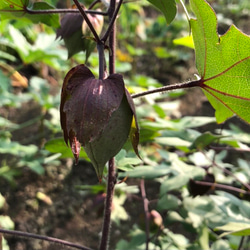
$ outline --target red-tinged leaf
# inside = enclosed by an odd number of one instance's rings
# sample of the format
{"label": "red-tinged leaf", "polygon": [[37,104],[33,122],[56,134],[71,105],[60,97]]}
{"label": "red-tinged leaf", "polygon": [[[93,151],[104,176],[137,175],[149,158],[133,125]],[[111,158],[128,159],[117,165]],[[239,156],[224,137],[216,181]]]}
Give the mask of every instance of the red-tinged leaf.
{"label": "red-tinged leaf", "polygon": [[[117,74],[103,80],[96,79],[89,69],[83,65],[79,65],[71,70],[66,76],[63,86],[61,108],[62,119],[61,120],[63,129],[65,126],[68,132],[72,130],[82,145],[93,140],[98,137],[105,127],[113,112],[118,109],[124,94],[124,83],[121,76]],[[68,141],[67,134],[65,140]]]}
{"label": "red-tinged leaf", "polygon": [[85,51],[85,45],[83,39],[82,28],[83,18],[81,14],[67,13],[61,20],[61,27],[57,30],[56,34],[56,38],[62,38],[68,51],[68,58],[70,58],[75,54],[81,51]]}
{"label": "red-tinged leaf", "polygon": [[90,142],[85,144],[84,148],[94,167],[96,171],[99,180],[102,180],[103,170],[107,161],[116,155],[121,149],[127,140],[129,135],[133,114],[128,103],[125,94],[119,108],[114,112],[111,117],[101,135],[94,140]]}
{"label": "red-tinged leaf", "polygon": [[135,126],[133,144],[136,153],[138,154],[137,146],[139,139],[139,134],[133,101],[131,97],[125,88],[122,76],[118,74],[113,74],[104,80],[96,79],[89,69],[83,65],[79,65],[69,71],[65,78],[62,89],[60,110],[61,120],[61,126],[64,132],[64,138],[66,143],[70,142],[71,148],[76,160],[78,160],[81,145],[83,146],[95,169],[99,179],[102,179],[103,170],[106,162],[117,154],[121,149],[127,140],[131,127],[133,116],[135,120]]}
{"label": "red-tinged leaf", "polygon": [[61,27],[57,29],[56,34],[56,38],[63,38],[61,39],[69,38],[76,32],[82,29],[83,17],[80,13],[67,13],[69,14],[65,14],[61,20]]}
{"label": "red-tinged leaf", "polygon": [[235,114],[245,121],[250,123],[250,43],[250,37],[244,34],[233,25],[230,28],[224,35],[220,36],[217,32],[217,20],[213,9],[203,0],[190,0],[191,6],[197,18],[190,21],[191,25],[195,48],[196,56],[196,66],[201,77],[200,82],[200,86],[210,102],[215,109],[216,118],[219,123],[223,122],[228,118]]}

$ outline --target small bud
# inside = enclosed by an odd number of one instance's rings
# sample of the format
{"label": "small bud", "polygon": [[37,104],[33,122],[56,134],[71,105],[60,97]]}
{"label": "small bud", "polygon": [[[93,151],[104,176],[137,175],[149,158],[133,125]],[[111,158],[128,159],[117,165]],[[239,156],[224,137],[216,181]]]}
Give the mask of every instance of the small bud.
{"label": "small bud", "polygon": [[[87,15],[91,23],[95,30],[98,35],[101,33],[103,27],[104,19],[102,15],[89,14]],[[84,21],[83,20],[82,26],[82,30],[83,36],[91,36],[91,32],[86,22]],[[97,11],[101,11],[101,9],[97,9]]]}

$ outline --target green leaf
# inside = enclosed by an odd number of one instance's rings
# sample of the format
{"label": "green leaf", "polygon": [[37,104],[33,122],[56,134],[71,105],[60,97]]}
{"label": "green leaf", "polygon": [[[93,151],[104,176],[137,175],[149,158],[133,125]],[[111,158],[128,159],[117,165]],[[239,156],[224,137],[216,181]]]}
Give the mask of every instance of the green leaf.
{"label": "green leaf", "polygon": [[191,151],[193,149],[199,149],[199,150],[203,149],[207,146],[214,142],[214,141],[218,141],[221,138],[225,136],[223,136],[213,135],[213,134],[209,132],[206,132],[201,135],[197,137],[190,147]]}
{"label": "green leaf", "polygon": [[176,189],[180,190],[188,181],[189,180],[189,176],[182,174],[183,175],[178,175],[170,178],[164,181],[161,186],[160,189],[160,194],[162,195],[172,190],[176,190]]}
{"label": "green leaf", "polygon": [[215,230],[217,230],[226,231],[226,232],[221,234],[220,237],[221,238],[225,236],[226,235],[231,234],[237,236],[249,236],[250,234],[250,223],[242,223],[234,222],[230,222],[225,225],[218,227],[215,228]]}
{"label": "green leaf", "polygon": [[7,119],[6,119],[2,117],[0,117],[0,127],[3,128],[3,127],[6,128],[10,128],[14,129],[19,127],[18,125],[13,123]]}
{"label": "green leaf", "polygon": [[166,210],[172,210],[177,208],[180,204],[180,200],[175,196],[171,194],[166,194],[168,195],[163,195],[158,201],[157,205],[157,209],[161,210],[159,211]]}
{"label": "green leaf", "polygon": [[249,90],[250,78],[250,37],[240,31],[233,24],[230,28],[224,35],[220,36],[217,32],[217,21],[215,13],[208,3],[203,0],[190,0],[191,6],[197,18],[190,20],[196,55],[196,66],[201,77],[199,85],[216,111],[215,115],[218,123],[224,122],[228,118],[235,114],[250,124],[250,117],[249,113],[250,103],[250,94]]}
{"label": "green leaf", "polygon": [[41,14],[40,12],[38,15],[36,11],[54,9],[54,7],[45,2],[36,2],[32,5],[31,5],[29,0],[5,0],[0,2],[0,9],[1,19],[7,19],[22,18],[22,20],[30,21],[33,23],[43,23],[49,26],[54,27],[56,28],[60,26],[59,19],[59,15],[57,14]]}
{"label": "green leaf", "polygon": [[[32,22],[36,23],[38,23],[40,22],[52,27],[56,28],[60,26],[59,17],[59,15],[57,14],[34,14],[30,15],[31,14],[27,15],[28,20],[29,18]],[[39,10],[45,10],[54,9],[54,7],[45,2],[35,2],[30,10],[34,10],[32,11]]]}
{"label": "green leaf", "polygon": [[3,154],[10,154],[22,157],[26,155],[32,155],[36,153],[38,149],[37,146],[33,145],[22,145],[17,142],[13,142],[8,139],[6,139],[0,138],[0,153]]}
{"label": "green leaf", "polygon": [[163,0],[148,0],[149,2],[157,8],[163,13],[168,24],[170,24],[172,22],[176,15],[177,10],[175,0],[167,0],[169,1]]}
{"label": "green leaf", "polygon": [[124,203],[126,199],[126,194],[121,194],[118,196],[114,196],[113,200],[114,208],[112,212],[111,219],[118,225],[120,225],[120,221],[123,220],[127,220],[129,217],[126,211],[123,206]]}
{"label": "green leaf", "polygon": [[199,244],[202,250],[203,249],[209,249],[209,231],[207,226],[203,225],[201,229],[199,231],[199,239],[198,237]]}
{"label": "green leaf", "polygon": [[213,250],[228,250],[233,248],[230,248],[230,246],[227,240],[218,240],[216,241],[212,244],[210,249]]}
{"label": "green leaf", "polygon": [[14,223],[9,216],[3,215],[1,215],[0,218],[1,227],[5,229],[13,230],[15,226]]}
{"label": "green leaf", "polygon": [[1,193],[0,194],[0,209],[4,206],[5,202],[5,198],[3,197]]}
{"label": "green leaf", "polygon": [[123,178],[124,177],[137,178],[152,179],[166,175],[171,172],[171,168],[170,170],[167,165],[160,165],[158,166],[153,167],[149,166],[139,166],[135,168],[131,171],[129,171],[122,173],[119,174],[119,177]]}
{"label": "green leaf", "polygon": [[122,149],[115,157],[116,163],[116,167],[121,170],[125,171],[129,171],[134,169],[135,168],[131,165],[137,165],[141,163],[141,160],[136,157],[126,157],[126,151]]}
{"label": "green leaf", "polygon": [[188,35],[190,36],[187,36],[179,38],[173,40],[173,44],[175,45],[179,45],[188,47],[194,49],[194,45],[192,36]]}
{"label": "green leaf", "polygon": [[6,16],[12,16],[13,18],[13,14],[15,16],[21,17],[24,13],[25,9],[27,8],[29,4],[29,0],[13,0],[15,1],[8,0],[4,0],[0,2],[0,8],[1,12],[6,12]]}
{"label": "green leaf", "polygon": [[162,145],[173,146],[177,147],[180,146],[185,147],[189,147],[191,143],[178,137],[162,137],[158,138],[154,138],[156,139],[154,141]]}

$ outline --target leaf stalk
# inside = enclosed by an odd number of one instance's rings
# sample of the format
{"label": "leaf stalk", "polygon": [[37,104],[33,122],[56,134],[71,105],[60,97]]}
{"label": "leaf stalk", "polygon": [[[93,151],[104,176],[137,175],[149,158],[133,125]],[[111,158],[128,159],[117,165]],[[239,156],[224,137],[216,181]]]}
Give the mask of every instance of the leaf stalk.
{"label": "leaf stalk", "polygon": [[136,98],[145,96],[151,94],[158,93],[162,93],[168,91],[176,90],[179,89],[183,89],[196,87],[200,87],[202,80],[200,79],[201,80],[196,80],[183,83],[180,83],[169,85],[162,87],[146,91],[130,95],[133,97],[131,98]]}

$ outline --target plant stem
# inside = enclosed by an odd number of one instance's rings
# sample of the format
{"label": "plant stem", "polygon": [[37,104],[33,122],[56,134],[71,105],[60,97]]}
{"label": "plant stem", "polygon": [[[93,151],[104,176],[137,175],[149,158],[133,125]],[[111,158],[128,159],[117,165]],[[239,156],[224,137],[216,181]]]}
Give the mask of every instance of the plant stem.
{"label": "plant stem", "polygon": [[89,7],[89,9],[91,9],[97,4],[101,2],[100,0],[95,0],[94,3],[93,1]]}
{"label": "plant stem", "polygon": [[115,163],[114,158],[113,157],[112,159],[109,160],[108,175],[107,187],[107,191],[105,203],[104,219],[103,224],[102,232],[102,236],[99,248],[99,250],[106,250],[108,246],[109,236],[110,229],[111,225],[111,218],[112,204],[114,192],[115,183],[116,183]]}
{"label": "plant stem", "polygon": [[240,242],[240,243],[237,250],[243,250],[243,245],[245,237],[246,236],[242,236]]}
{"label": "plant stem", "polygon": [[109,25],[106,32],[105,33],[102,39],[101,40],[105,42],[106,42],[107,38],[109,37],[111,32],[115,25],[114,24],[116,20],[118,13],[123,2],[123,0],[120,0],[116,9],[115,10],[113,15],[110,15],[110,19],[111,17],[109,24]]}
{"label": "plant stem", "polygon": [[205,152],[201,151],[206,158],[212,162],[213,165],[218,168],[225,173],[231,176],[240,183],[249,191],[250,191],[250,185],[247,183],[245,183],[238,178],[237,176],[227,169],[222,167],[219,165],[213,160],[211,161],[211,159],[207,156]]}
{"label": "plant stem", "polygon": [[203,181],[195,181],[195,183],[200,185],[214,187],[214,188],[218,188],[222,190],[229,190],[234,192],[239,193],[246,195],[250,197],[250,192],[239,188],[234,187],[227,185],[216,183],[207,182]]}
{"label": "plant stem", "polygon": [[105,78],[104,73],[105,60],[104,53],[104,44],[102,43],[100,44],[99,42],[97,45],[98,54],[99,64],[99,79],[102,80]]}
{"label": "plant stem", "polygon": [[39,235],[31,233],[19,231],[13,230],[9,230],[0,228],[0,233],[7,234],[15,236],[23,237],[27,238],[31,238],[35,239],[42,240],[54,243],[55,244],[59,244],[77,249],[84,250],[90,250],[92,249],[83,246],[66,241],[51,237]]}
{"label": "plant stem", "polygon": [[148,206],[149,202],[146,196],[145,185],[144,179],[141,179],[140,184],[141,193],[143,201],[144,212],[145,220],[145,225],[146,241],[146,246],[145,250],[148,250],[149,236],[149,213]]}
{"label": "plant stem", "polygon": [[237,152],[241,153],[245,153],[250,152],[250,149],[235,148],[227,146],[226,147],[210,146],[208,147],[216,151],[224,151],[222,150]]}
{"label": "plant stem", "polygon": [[110,24],[112,20],[114,21],[112,26],[110,27],[109,38],[109,47],[110,51],[109,56],[109,74],[114,74],[115,72],[115,64],[116,46],[116,24],[115,19],[113,20],[114,15],[115,11],[116,4],[116,0],[110,0],[110,5],[108,10],[109,20]]}
{"label": "plant stem", "polygon": [[144,96],[151,94],[158,93],[180,89],[191,88],[196,87],[200,87],[201,83],[202,85],[202,80],[200,79],[201,80],[196,80],[188,82],[182,83],[180,83],[169,85],[162,87],[151,90],[146,91],[139,93],[131,95],[133,97],[131,98],[136,98]]}
{"label": "plant stem", "polygon": [[[77,9],[56,9],[38,10],[34,10],[27,8],[25,8],[25,12],[32,15],[36,15],[51,14],[62,14],[75,13],[79,13],[79,10]],[[92,10],[85,10],[85,13],[90,14],[96,14],[106,16],[109,14],[106,12],[104,12]],[[24,12],[24,10],[15,10],[17,11],[11,10],[1,10],[1,12]]]}
{"label": "plant stem", "polygon": [[78,9],[82,15],[84,19],[84,20],[87,24],[95,38],[97,43],[101,44],[102,43],[100,39],[98,34],[96,32],[86,13],[84,9],[82,7],[78,1],[79,0],[73,0],[76,5]]}

